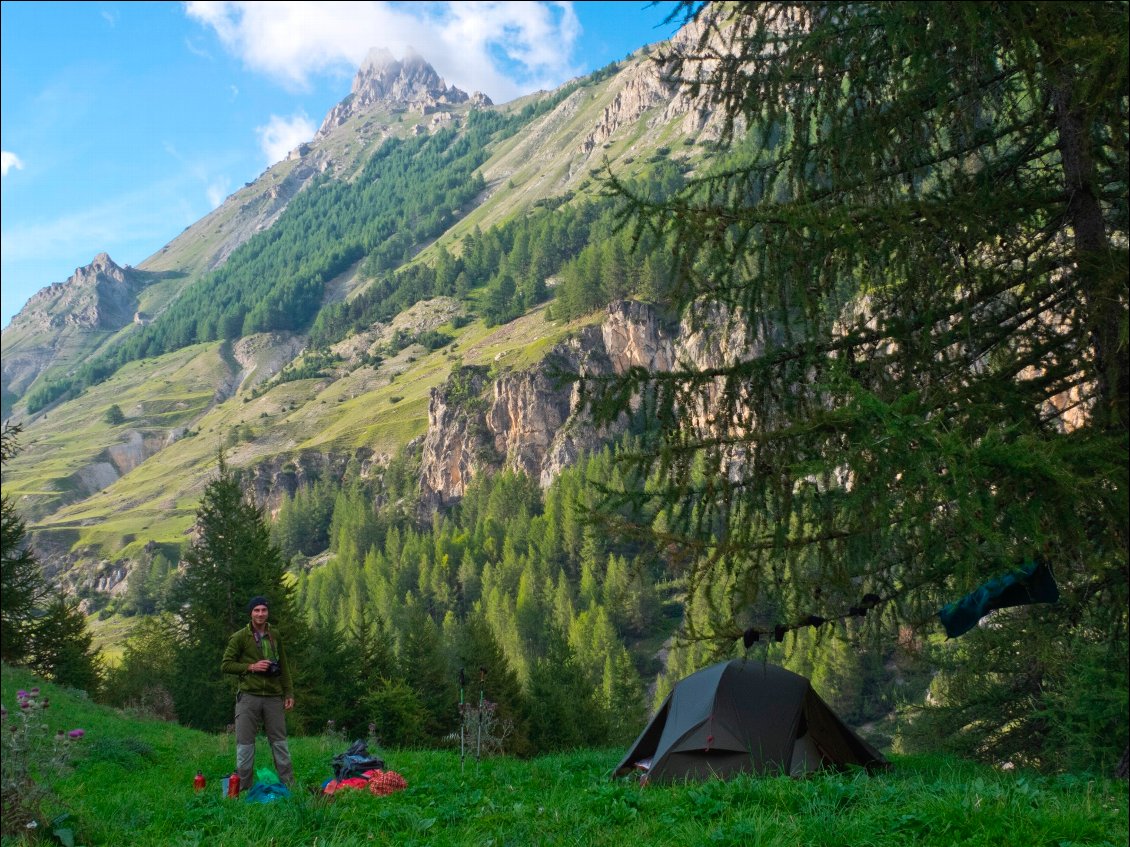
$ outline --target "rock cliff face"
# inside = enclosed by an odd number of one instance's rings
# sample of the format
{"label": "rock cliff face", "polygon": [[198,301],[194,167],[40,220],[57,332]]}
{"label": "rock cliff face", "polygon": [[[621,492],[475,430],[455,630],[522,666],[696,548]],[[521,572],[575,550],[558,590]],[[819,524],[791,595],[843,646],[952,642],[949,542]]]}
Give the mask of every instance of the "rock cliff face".
{"label": "rock cliff face", "polygon": [[649,110],[670,102],[676,86],[663,78],[655,62],[646,62],[633,68],[625,74],[624,84],[603,111],[599,120],[581,143],[581,151],[587,154],[598,148],[623,127],[634,125]]}
{"label": "rock cliff face", "polygon": [[485,369],[465,368],[455,375],[442,387],[431,391],[428,414],[428,428],[422,445],[421,482],[422,504],[426,507],[440,507],[461,498],[484,457],[491,466],[497,465],[497,456],[485,457],[484,453],[489,443],[484,431],[482,402],[478,402],[487,382]]}
{"label": "rock cliff face", "polygon": [[428,430],[423,442],[421,462],[421,489],[424,506],[445,506],[461,497],[476,474],[500,468],[524,472],[547,487],[562,469],[575,462],[582,453],[595,449],[623,430],[623,423],[597,429],[582,404],[578,386],[559,375],[573,372],[582,376],[621,374],[636,366],[653,370],[670,370],[677,354],[673,338],[650,307],[633,301],[611,304],[604,322],[555,347],[537,368],[504,374],[490,383],[484,371],[464,373],[456,393],[451,382],[431,392]]}
{"label": "rock cliff face", "polygon": [[261,462],[243,471],[241,485],[257,504],[273,517],[277,512],[285,497],[294,495],[300,488],[309,486],[318,480],[326,477],[341,479],[351,462],[360,463],[363,476],[373,457],[370,451],[361,450],[354,453],[309,451],[296,456],[277,456],[268,461]]}
{"label": "rock cliff face", "polygon": [[411,52],[401,60],[396,60],[386,49],[373,49],[361,66],[352,84],[351,94],[329,112],[314,139],[322,139],[335,128],[344,124],[351,118],[379,106],[386,106],[394,109],[418,111],[425,115],[443,111],[453,106],[469,102],[473,105],[491,105],[490,99],[481,93],[471,95],[453,86],[449,86],[421,56]]}
{"label": "rock cliff face", "polygon": [[[727,48],[717,37],[712,37],[704,51],[700,44],[705,26],[700,22],[692,22],[684,27],[652,57],[634,66],[622,75],[623,83],[594,126],[581,143],[581,151],[587,155],[607,142],[622,128],[636,125],[650,110],[657,110],[656,115],[648,120],[649,126],[669,123],[681,117],[681,131],[688,136],[701,134],[707,138],[718,137],[720,116],[705,97],[692,92],[692,83],[713,70],[714,60],[697,58],[714,54],[725,55]],[[687,57],[680,78],[674,78],[665,59],[674,55]]]}

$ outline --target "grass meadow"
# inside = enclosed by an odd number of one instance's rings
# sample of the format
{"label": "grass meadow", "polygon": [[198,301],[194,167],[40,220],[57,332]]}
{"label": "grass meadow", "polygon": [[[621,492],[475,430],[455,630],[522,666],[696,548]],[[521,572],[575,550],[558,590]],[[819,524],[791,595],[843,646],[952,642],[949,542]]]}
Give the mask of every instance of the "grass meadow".
{"label": "grass meadow", "polygon": [[[616,749],[583,750],[527,760],[467,757],[461,766],[459,750],[380,750],[388,766],[406,778],[408,788],[385,798],[355,791],[324,797],[319,787],[332,776],[331,760],[349,741],[328,735],[290,739],[300,789],[292,797],[261,805],[221,797],[220,780],[234,765],[234,738],[226,734],[212,735],[92,704],[82,693],[46,685],[25,672],[3,668],[3,702],[11,712],[18,689],[39,685],[50,699],[50,730],[84,728],[70,773],[55,784],[56,799],[43,809],[44,823],[32,835],[4,837],[3,847],[28,842],[57,843],[45,822],[62,814],[75,845],[255,847],[356,847],[376,844],[491,847],[537,845],[728,845],[734,847],[969,845],[1032,847],[1124,847],[1128,840],[1127,783],[1087,775],[1047,776],[998,770],[946,757],[894,757],[891,771],[872,776],[859,772],[805,778],[745,777],[726,782],[642,787],[634,781],[609,779],[623,751]],[[201,794],[193,791],[193,777],[199,769],[209,780]],[[260,740],[256,765],[271,763],[264,740]]]}

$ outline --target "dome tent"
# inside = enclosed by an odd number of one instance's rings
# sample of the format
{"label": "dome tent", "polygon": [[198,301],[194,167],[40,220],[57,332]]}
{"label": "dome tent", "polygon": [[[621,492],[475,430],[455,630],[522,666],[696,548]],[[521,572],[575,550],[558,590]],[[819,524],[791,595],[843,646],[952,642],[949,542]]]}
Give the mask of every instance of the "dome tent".
{"label": "dome tent", "polygon": [[647,781],[699,780],[748,772],[799,775],[827,767],[842,768],[849,766],[885,767],[889,764],[878,751],[852,731],[815,692],[807,678],[774,665],[737,659],[709,666],[679,681],[614,772],[615,777],[643,769]]}

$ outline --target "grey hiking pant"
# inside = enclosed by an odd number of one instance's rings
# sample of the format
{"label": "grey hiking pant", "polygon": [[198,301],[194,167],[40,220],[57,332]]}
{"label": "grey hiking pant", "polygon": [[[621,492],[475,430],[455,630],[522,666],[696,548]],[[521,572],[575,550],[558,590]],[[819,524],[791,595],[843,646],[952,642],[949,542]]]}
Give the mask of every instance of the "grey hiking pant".
{"label": "grey hiking pant", "polygon": [[292,789],[294,785],[294,775],[286,737],[284,698],[280,696],[260,696],[241,692],[237,699],[235,714],[236,748],[236,762],[241,790],[251,789],[254,781],[255,740],[260,727],[264,727],[273,757],[276,772],[283,783]]}

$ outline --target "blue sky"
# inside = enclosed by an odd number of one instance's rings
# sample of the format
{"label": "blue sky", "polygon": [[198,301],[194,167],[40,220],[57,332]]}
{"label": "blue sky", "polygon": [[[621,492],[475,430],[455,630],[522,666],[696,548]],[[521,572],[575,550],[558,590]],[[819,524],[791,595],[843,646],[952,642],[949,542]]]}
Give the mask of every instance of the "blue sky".
{"label": "blue sky", "polygon": [[497,104],[599,68],[673,32],[663,21],[673,4],[628,0],[617,2],[320,2],[3,2],[0,6],[0,147],[2,151],[2,208],[0,216],[3,327],[41,287],[64,280],[104,250],[119,264],[139,264],[314,132],[330,108],[348,94],[355,70],[371,47],[385,47],[398,57],[413,47],[450,83],[468,91],[485,91]]}

